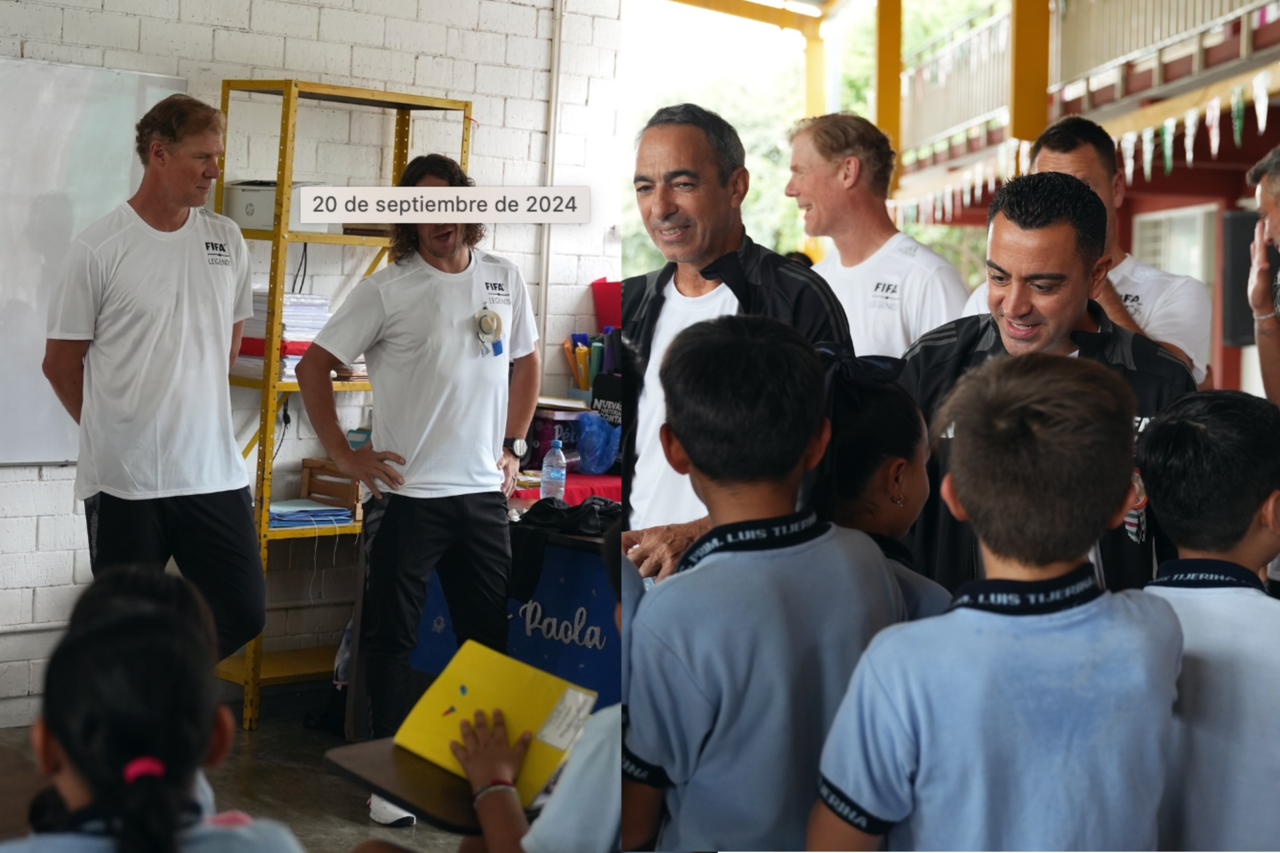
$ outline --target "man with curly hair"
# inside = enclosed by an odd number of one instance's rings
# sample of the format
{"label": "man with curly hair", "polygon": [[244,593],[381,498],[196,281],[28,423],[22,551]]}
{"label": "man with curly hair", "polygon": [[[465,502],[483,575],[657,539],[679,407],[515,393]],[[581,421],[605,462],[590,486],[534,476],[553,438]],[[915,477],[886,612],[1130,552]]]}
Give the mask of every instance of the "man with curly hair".
{"label": "man with curly hair", "polygon": [[[311,425],[337,466],[373,492],[363,511],[369,573],[363,621],[374,738],[393,735],[410,708],[408,656],[415,646],[430,573],[438,570],[459,644],[470,638],[504,652],[508,633],[507,600],[511,559],[506,500],[514,488],[523,441],[533,415],[540,384],[540,361],[533,312],[521,272],[513,262],[475,247],[486,233],[480,224],[402,223],[395,225],[388,266],[360,282],[320,333],[296,370]],[[371,441],[352,451],[337,418],[330,371],[354,360],[364,352],[375,396]],[[440,154],[414,158],[399,181],[400,187],[466,187],[475,185],[456,162]],[[497,340],[484,343],[478,335],[478,312],[493,312],[502,320]]]}

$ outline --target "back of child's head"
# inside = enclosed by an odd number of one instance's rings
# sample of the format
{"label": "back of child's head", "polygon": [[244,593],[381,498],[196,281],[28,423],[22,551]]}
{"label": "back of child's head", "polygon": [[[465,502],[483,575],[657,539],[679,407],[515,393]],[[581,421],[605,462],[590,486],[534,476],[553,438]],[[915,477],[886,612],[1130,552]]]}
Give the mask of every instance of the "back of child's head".
{"label": "back of child's head", "polygon": [[215,624],[211,612],[199,592],[184,578],[145,568],[117,566],[99,573],[78,599],[69,620],[68,631],[74,632],[100,619],[118,613],[146,609],[171,612],[182,622],[204,632],[210,640],[214,656],[217,649]]}
{"label": "back of child's head", "polygon": [[716,482],[729,483],[783,480],[796,469],[823,421],[824,397],[821,363],[811,343],[792,327],[774,319],[747,315],[729,315],[696,324],[679,333],[668,348],[659,373],[665,396],[667,424],[683,447],[695,469]]}
{"label": "back of child's head", "polygon": [[1266,400],[1240,391],[1222,390],[1187,395],[1173,403],[1148,423],[1138,442],[1138,465],[1152,510],[1161,529],[1181,548],[1209,552],[1228,551],[1242,540],[1262,503],[1280,487],[1280,408]]}
{"label": "back of child's head", "polygon": [[918,405],[907,390],[892,380],[897,371],[885,369],[867,359],[850,359],[839,367],[832,389],[832,428],[831,451],[836,499],[841,502],[856,501],[863,496],[874,474],[886,460],[897,458],[912,460],[926,434]]}
{"label": "back of child's head", "polygon": [[948,466],[956,495],[980,540],[996,555],[1034,567],[1083,557],[1106,529],[1124,500],[1132,481],[1135,399],[1125,381],[1102,365],[1086,359],[1033,353],[990,361],[964,375],[943,404],[932,424],[934,439],[953,429]]}
{"label": "back of child's head", "polygon": [[47,667],[42,716],[48,735],[55,739],[92,794],[95,812],[106,816],[120,853],[175,853],[195,774],[208,751],[216,707],[211,640],[201,624],[192,624],[177,612],[136,600],[130,605],[116,606],[70,631],[53,653]]}

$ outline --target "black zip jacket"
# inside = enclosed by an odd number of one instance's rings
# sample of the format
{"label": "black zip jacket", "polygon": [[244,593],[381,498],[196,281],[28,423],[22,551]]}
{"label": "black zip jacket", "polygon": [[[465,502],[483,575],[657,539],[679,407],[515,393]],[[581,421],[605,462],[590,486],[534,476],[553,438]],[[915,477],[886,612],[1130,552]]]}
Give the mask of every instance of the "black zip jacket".
{"label": "black zip jacket", "polygon": [[[723,256],[700,271],[705,279],[723,281],[737,297],[742,313],[772,317],[789,323],[813,343],[832,342],[853,347],[844,309],[825,280],[809,269],[755,243],[745,233],[740,247],[734,252]],[[663,291],[676,270],[676,263],[669,263],[661,269],[625,280],[622,285],[622,317],[624,334],[639,351],[641,377],[647,368],[654,333],[664,301]]]}
{"label": "black zip jacket", "polygon": [[[700,271],[706,280],[722,280],[734,293],[744,314],[769,316],[789,323],[813,343],[837,343],[853,351],[851,335],[843,307],[824,279],[809,269],[755,243],[745,233],[737,251],[723,256]],[[622,284],[622,318],[624,335],[635,348],[639,356],[638,381],[642,383],[650,357],[653,336],[665,299],[663,292],[675,273],[676,263],[668,263],[662,269],[624,280]],[[633,430],[627,430],[621,448],[624,496],[629,496],[634,473],[636,436]],[[637,423],[638,412],[624,413],[624,418]],[[634,399],[639,400],[641,389],[634,389]]]}
{"label": "black zip jacket", "polygon": [[[1079,357],[1100,361],[1126,380],[1137,399],[1137,429],[1175,399],[1196,390],[1194,378],[1183,362],[1148,338],[1114,325],[1097,303],[1090,301],[1087,308],[1099,327],[1098,333],[1072,332],[1071,339],[1079,346]],[[914,396],[930,426],[942,401],[962,374],[990,358],[1007,354],[996,322],[990,314],[960,318],[923,335],[905,354],[906,365],[898,381]],[[979,577],[979,555],[977,539],[968,523],[956,521],[939,497],[940,482],[947,472],[950,440],[943,437],[927,468],[932,493],[906,540],[916,558],[915,568],[953,592],[961,585]],[[1160,531],[1152,513],[1146,512],[1147,537],[1143,543],[1134,543],[1123,526],[1106,533],[1098,544],[1107,588],[1113,590],[1140,588],[1154,577],[1153,547],[1160,562],[1176,558],[1176,548]]]}

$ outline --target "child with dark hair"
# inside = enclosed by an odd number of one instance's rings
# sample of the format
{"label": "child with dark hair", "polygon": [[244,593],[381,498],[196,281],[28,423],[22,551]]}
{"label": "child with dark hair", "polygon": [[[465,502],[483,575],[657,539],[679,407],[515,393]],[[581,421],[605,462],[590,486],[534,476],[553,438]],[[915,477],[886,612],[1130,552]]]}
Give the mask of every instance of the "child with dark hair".
{"label": "child with dark hair", "polygon": [[1178,548],[1179,559],[1164,562],[1146,590],[1172,605],[1184,633],[1184,664],[1179,681],[1169,779],[1161,812],[1159,845],[1166,850],[1228,850],[1275,849],[1280,842],[1280,811],[1274,807],[1280,751],[1273,721],[1280,702],[1280,601],[1268,597],[1263,588],[1264,566],[1280,552],[1280,409],[1266,400],[1238,391],[1221,390],[1190,395],[1175,402],[1149,423],[1138,444],[1138,463],[1154,515]]}
{"label": "child with dark hair", "polygon": [[961,586],[948,613],[882,630],[864,654],[826,740],[808,834],[810,850],[877,850],[886,836],[888,850],[1126,850],[1155,849],[1157,815],[1182,646],[1176,615],[1163,601],[1139,591],[1104,592],[1085,554],[1104,531],[1121,523],[1131,504],[1135,401],[1123,378],[1095,361],[1038,353],[989,361],[965,374],[940,409],[932,435],[952,431],[950,469],[941,484],[941,496],[957,519],[970,521],[981,549],[986,578]]}
{"label": "child with dark hair", "polygon": [[902,541],[921,512],[930,493],[927,468],[930,452],[923,416],[909,393],[895,382],[904,362],[897,358],[841,356],[833,367],[831,472],[834,524],[865,532],[879,546],[903,593],[908,620],[941,614],[950,604],[951,596],[944,587],[915,570],[911,549]]}
{"label": "child with dark hair", "polygon": [[31,730],[39,770],[51,778],[68,810],[58,831],[1,844],[4,853],[55,851],[71,853],[178,853],[182,851],[302,851],[288,828],[269,821],[253,821],[238,815],[234,821],[205,820],[190,796],[199,766],[219,764],[231,746],[235,726],[228,709],[218,704],[211,662],[215,653],[207,613],[193,624],[188,615],[140,597],[129,603],[104,596],[88,602],[97,613],[71,630],[55,650],[47,666],[42,714]]}
{"label": "child with dark hair", "polygon": [[[172,613],[182,624],[194,626],[208,637],[211,649],[217,648],[216,629],[211,612],[194,586],[178,577],[164,573],[125,566],[110,568],[99,574],[80,596],[74,607],[68,623],[68,634],[72,634],[114,614],[143,610]],[[55,785],[36,795],[29,807],[29,822],[34,832],[58,832],[68,812]],[[196,771],[191,798],[199,808],[202,816],[207,818],[215,815],[215,796],[203,770]],[[210,668],[218,662],[211,656]]]}
{"label": "child with dark hair", "polygon": [[[641,597],[631,628],[628,725],[623,744],[623,845],[629,850],[656,839],[657,850],[726,849],[784,850],[801,848],[824,736],[862,651],[878,630],[904,618],[902,596],[877,546],[863,534],[819,522],[815,514],[795,511],[802,476],[822,459],[831,430],[824,413],[823,371],[815,348],[795,329],[779,321],[752,315],[730,315],[690,326],[672,341],[659,371],[667,408],[660,439],[669,465],[690,477],[695,493],[709,511],[712,528],[686,551],[674,574]],[[659,828],[663,805],[669,817]]]}

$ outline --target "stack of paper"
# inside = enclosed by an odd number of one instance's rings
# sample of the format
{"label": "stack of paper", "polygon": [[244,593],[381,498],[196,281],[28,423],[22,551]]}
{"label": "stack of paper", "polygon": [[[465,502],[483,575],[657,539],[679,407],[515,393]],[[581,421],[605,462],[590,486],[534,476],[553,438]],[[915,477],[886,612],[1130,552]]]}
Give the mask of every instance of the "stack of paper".
{"label": "stack of paper", "polygon": [[[239,355],[231,370],[231,375],[240,376],[256,379],[262,378],[264,367],[264,358],[260,356],[253,356]],[[280,360],[280,380],[296,381],[296,367],[301,360],[301,356],[291,356],[285,355]]]}
{"label": "stack of paper", "polygon": [[[282,342],[309,342],[314,340],[329,318],[329,297],[320,295],[284,293],[283,297],[282,314]],[[254,316],[245,321],[244,337],[263,339],[266,335],[266,320],[269,292],[265,286],[254,286],[253,291]]]}
{"label": "stack of paper", "polygon": [[301,527],[322,529],[328,527],[351,524],[353,520],[351,509],[336,507],[308,499],[295,499],[282,501],[272,501],[269,510],[270,528],[290,528]]}
{"label": "stack of paper", "polygon": [[[280,379],[292,381],[296,379],[296,368],[306,350],[329,319],[329,298],[325,296],[287,293],[283,295],[281,318],[281,342]],[[231,371],[233,375],[261,378],[264,367],[264,349],[269,291],[265,286],[255,286],[253,292],[254,316],[245,321],[240,353]]]}

